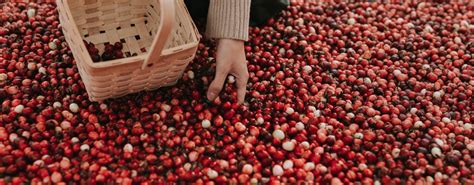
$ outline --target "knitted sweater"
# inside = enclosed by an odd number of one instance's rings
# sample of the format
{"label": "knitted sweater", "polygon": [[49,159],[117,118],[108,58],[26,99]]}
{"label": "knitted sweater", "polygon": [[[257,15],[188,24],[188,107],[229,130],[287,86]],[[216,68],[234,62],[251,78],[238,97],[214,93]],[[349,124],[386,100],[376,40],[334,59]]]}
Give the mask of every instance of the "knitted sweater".
{"label": "knitted sweater", "polygon": [[212,38],[227,38],[247,41],[248,37],[249,22],[250,16],[250,8],[251,0],[210,0],[206,29],[206,36]]}

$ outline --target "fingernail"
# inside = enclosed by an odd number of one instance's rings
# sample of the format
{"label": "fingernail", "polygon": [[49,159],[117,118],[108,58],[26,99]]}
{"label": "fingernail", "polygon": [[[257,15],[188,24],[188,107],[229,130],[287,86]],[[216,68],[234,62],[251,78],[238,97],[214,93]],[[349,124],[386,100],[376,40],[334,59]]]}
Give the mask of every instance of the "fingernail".
{"label": "fingernail", "polygon": [[208,95],[208,99],[210,100],[214,100],[216,96],[216,94],[212,92],[209,92]]}

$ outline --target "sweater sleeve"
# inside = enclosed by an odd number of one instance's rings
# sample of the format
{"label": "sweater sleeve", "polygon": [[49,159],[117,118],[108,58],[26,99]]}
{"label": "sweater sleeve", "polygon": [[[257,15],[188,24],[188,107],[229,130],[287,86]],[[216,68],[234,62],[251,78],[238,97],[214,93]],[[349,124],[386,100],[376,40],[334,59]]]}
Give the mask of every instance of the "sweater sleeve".
{"label": "sweater sleeve", "polygon": [[251,0],[210,0],[209,9],[206,28],[206,36],[212,38],[227,38],[247,41],[248,37],[249,22],[250,16],[250,8]]}

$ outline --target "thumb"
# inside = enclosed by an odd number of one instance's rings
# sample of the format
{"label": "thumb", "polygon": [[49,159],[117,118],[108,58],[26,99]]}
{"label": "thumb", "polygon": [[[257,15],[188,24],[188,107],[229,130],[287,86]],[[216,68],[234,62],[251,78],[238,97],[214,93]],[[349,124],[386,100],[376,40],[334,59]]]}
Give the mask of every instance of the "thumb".
{"label": "thumb", "polygon": [[226,78],[228,74],[223,72],[216,72],[216,74],[215,78],[210,85],[207,94],[207,98],[211,101],[213,101],[218,95],[222,89],[223,86]]}

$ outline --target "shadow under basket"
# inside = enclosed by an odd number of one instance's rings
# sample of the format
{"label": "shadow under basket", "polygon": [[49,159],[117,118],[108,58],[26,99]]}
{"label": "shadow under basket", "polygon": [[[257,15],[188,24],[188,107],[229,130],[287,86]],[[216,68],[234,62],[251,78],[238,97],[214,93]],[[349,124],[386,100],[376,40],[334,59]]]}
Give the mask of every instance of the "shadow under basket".
{"label": "shadow under basket", "polygon": [[[74,56],[78,69],[91,101],[98,101],[106,99],[119,97],[144,90],[153,90],[160,87],[174,85],[181,77],[189,62],[194,58],[199,42],[199,34],[182,0],[57,0],[57,5],[59,17],[66,40]],[[87,50],[83,40],[93,43],[101,54],[105,44],[123,43],[123,52],[126,58],[94,63]]]}

